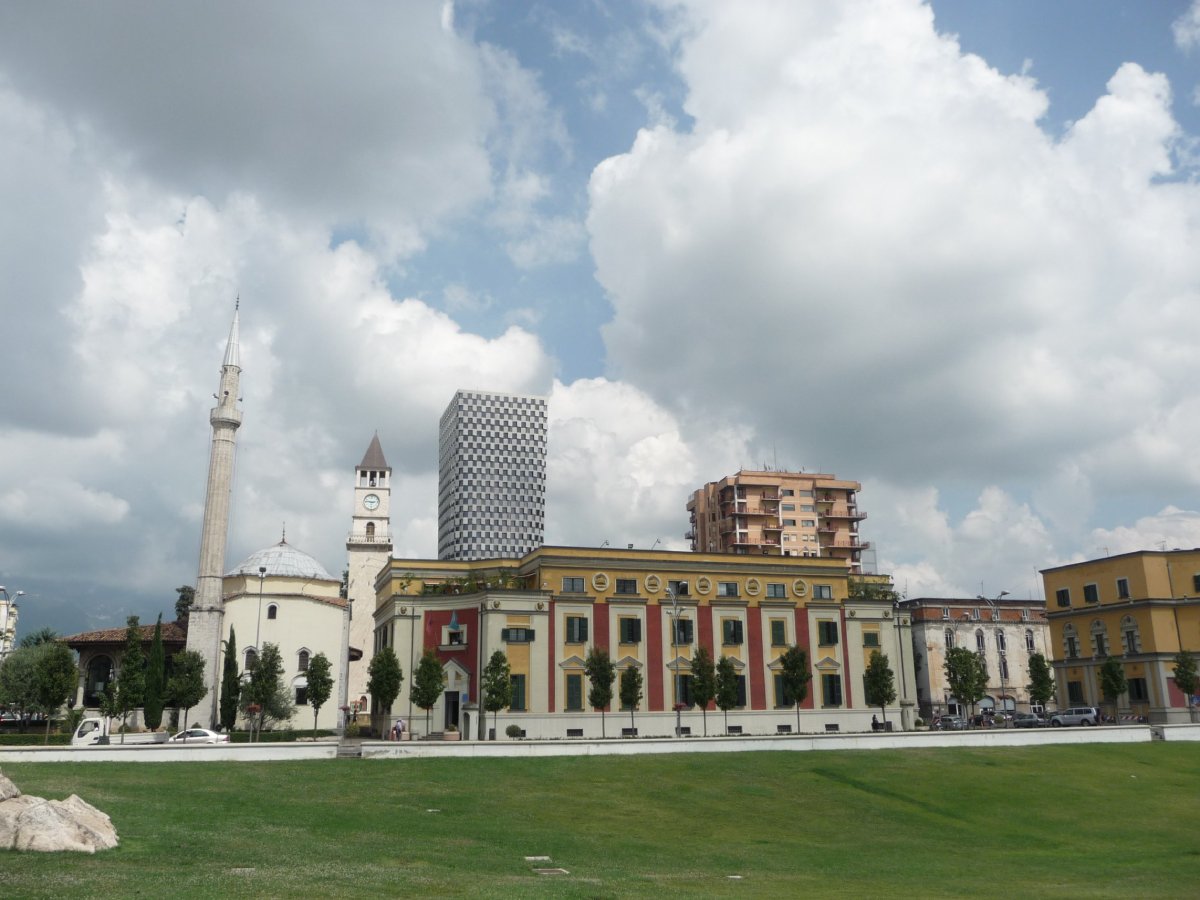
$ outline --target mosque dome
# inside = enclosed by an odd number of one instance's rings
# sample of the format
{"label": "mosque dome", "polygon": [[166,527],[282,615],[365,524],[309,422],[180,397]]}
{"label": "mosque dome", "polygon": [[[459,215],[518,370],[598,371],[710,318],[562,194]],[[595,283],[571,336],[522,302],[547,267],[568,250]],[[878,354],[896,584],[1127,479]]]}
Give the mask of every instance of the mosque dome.
{"label": "mosque dome", "polygon": [[284,539],[277,544],[258,551],[252,554],[226,574],[226,576],[244,575],[258,577],[260,568],[265,568],[268,576],[296,577],[330,581],[337,580],[314,558],[288,544]]}

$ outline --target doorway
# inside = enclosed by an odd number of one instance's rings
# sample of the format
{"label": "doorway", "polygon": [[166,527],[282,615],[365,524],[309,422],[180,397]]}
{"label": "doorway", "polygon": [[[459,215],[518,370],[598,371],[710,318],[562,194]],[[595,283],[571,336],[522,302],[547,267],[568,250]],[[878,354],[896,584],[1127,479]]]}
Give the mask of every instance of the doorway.
{"label": "doorway", "polygon": [[460,694],[456,691],[448,690],[444,692],[444,728],[448,727],[452,725],[457,729],[459,724]]}

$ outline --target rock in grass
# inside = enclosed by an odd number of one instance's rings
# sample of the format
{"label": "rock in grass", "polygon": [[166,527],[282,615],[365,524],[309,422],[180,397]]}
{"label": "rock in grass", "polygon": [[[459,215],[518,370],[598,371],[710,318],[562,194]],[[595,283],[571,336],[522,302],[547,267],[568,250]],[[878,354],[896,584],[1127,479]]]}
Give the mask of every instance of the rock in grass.
{"label": "rock in grass", "polygon": [[118,838],[110,818],[74,794],[64,801],[46,799],[21,794],[8,778],[0,776],[0,848],[40,852],[70,851],[92,853],[117,846]]}

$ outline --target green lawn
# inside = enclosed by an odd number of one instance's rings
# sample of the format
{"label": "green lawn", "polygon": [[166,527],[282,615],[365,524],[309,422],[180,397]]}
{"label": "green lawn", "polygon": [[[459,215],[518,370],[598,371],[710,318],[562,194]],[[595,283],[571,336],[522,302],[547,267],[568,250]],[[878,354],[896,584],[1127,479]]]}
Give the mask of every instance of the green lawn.
{"label": "green lawn", "polygon": [[[669,756],[477,760],[349,760],[290,763],[8,764],[3,770],[26,792],[55,798],[75,793],[112,815],[122,841],[120,849],[92,856],[0,853],[0,896],[331,896],[432,895],[510,897],[733,896],[980,896],[1195,897],[1200,889],[1200,745],[1157,743],[1144,745],[858,752],[694,754]],[[534,865],[562,866],[569,875],[536,876]],[[551,863],[525,862],[532,855],[551,856]]]}

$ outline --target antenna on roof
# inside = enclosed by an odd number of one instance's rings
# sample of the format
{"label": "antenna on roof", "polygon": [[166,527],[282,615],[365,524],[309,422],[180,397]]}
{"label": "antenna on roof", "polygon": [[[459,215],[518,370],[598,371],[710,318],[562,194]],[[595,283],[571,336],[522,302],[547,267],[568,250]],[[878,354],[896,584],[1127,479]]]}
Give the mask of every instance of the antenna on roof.
{"label": "antenna on roof", "polygon": [[282,538],[281,543],[286,543],[286,521],[284,521],[282,525]]}

